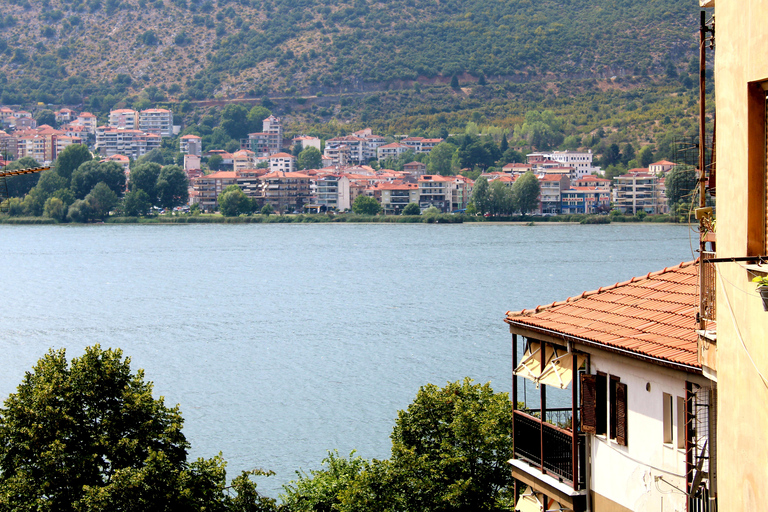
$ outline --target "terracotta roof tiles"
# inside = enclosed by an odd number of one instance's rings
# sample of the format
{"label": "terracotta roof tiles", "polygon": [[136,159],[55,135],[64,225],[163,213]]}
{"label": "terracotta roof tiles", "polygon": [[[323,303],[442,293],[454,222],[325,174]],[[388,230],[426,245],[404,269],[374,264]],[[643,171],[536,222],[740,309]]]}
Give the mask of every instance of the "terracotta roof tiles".
{"label": "terracotta roof tiles", "polygon": [[[627,281],[593,291],[583,292],[580,296],[527,310],[508,312],[505,321],[519,328],[544,329],[551,332],[593,344],[603,345],[608,349],[614,348],[673,363],[699,368],[697,357],[697,324],[695,319],[698,308],[698,262],[688,262]],[[708,329],[715,329],[714,323],[710,323]]]}

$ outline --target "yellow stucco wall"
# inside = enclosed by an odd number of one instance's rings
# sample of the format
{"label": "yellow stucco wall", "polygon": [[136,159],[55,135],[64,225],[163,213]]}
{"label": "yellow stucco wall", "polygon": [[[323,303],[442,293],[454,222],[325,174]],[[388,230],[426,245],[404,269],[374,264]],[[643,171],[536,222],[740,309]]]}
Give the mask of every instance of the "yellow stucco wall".
{"label": "yellow stucco wall", "polygon": [[[768,312],[764,312],[750,275],[741,263],[718,264],[717,310],[718,446],[718,499],[720,510],[764,510],[768,505],[768,388],[757,371],[768,377]],[[768,79],[768,0],[715,0],[716,35],[715,67],[717,134],[717,257],[747,256],[747,192],[749,187],[764,187],[762,183],[748,183],[747,133],[748,115],[748,83]]]}

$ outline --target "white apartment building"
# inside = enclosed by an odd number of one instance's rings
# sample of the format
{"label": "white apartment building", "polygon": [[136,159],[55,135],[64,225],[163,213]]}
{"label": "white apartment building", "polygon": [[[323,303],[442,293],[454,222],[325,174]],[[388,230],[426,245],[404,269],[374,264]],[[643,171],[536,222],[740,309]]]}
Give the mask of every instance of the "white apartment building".
{"label": "white apartment building", "polygon": [[310,181],[310,192],[315,204],[319,206],[325,206],[327,210],[338,209],[336,210],[343,211],[351,208],[350,191],[350,179],[345,175],[329,174]]}
{"label": "white apartment building", "polygon": [[202,154],[202,141],[201,137],[191,134],[181,136],[180,141],[180,151],[182,154],[193,155],[200,157]]}
{"label": "white apartment building", "polygon": [[383,145],[377,148],[377,159],[381,161],[388,158],[396,158],[410,150],[414,149],[407,145],[400,143],[392,143]]}
{"label": "white apartment building", "polygon": [[166,109],[148,109],[140,112],[138,118],[139,126],[139,130],[146,133],[152,133],[160,135],[162,137],[173,137],[173,112]]}
{"label": "white apartment building", "polygon": [[105,126],[97,127],[96,138],[96,146],[101,154],[107,156],[112,156],[116,154],[122,154],[128,156],[134,160],[141,156],[152,150],[160,147],[162,140],[160,136],[156,134],[147,134],[138,130],[120,129]]}
{"label": "white apartment building", "polygon": [[593,156],[590,150],[586,152],[570,151],[561,151],[534,153],[527,155],[529,163],[544,160],[549,160],[557,162],[566,167],[572,167],[574,170],[572,179],[579,179],[594,172],[600,172],[600,168],[592,167],[592,160]]}
{"label": "white apartment building", "polygon": [[113,128],[131,130],[137,130],[139,127],[139,116],[137,111],[130,109],[118,109],[110,111],[108,126]]}
{"label": "white apartment building", "polygon": [[271,172],[281,171],[284,172],[292,172],[296,170],[296,157],[287,153],[281,153],[272,154],[269,159],[269,168]]}

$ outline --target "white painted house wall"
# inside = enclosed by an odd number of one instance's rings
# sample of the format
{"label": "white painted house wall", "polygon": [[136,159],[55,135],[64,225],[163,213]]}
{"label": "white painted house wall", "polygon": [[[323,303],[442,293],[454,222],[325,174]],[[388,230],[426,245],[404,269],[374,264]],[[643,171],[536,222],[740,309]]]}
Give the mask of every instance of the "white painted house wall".
{"label": "white painted house wall", "polygon": [[[686,497],[679,489],[685,489],[685,449],[678,447],[677,397],[685,397],[686,379],[696,381],[696,376],[639,361],[598,352],[593,354],[591,360],[591,373],[602,372],[619,377],[621,382],[627,385],[627,446],[619,446],[615,440],[607,439],[610,435],[610,406],[608,413],[608,435],[591,436],[591,463],[590,487],[596,493],[633,511],[664,512],[684,512],[686,508]],[[672,396],[672,443],[664,443],[664,392]],[[610,403],[609,392],[605,394]]]}

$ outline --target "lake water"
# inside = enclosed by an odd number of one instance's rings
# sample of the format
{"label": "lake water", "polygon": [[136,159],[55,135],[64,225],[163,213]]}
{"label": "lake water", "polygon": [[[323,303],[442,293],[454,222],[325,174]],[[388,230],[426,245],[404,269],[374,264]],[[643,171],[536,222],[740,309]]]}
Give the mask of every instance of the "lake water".
{"label": "lake water", "polygon": [[210,457],[221,451],[229,464],[229,478],[249,468],[270,469],[278,473],[258,485],[275,498],[282,485],[295,478],[294,470],[318,468],[327,450],[337,449],[344,456],[354,449],[365,458],[388,458],[390,446],[389,436],[398,410],[406,408],[424,383],[442,384],[468,376],[504,392],[511,389],[511,337],[503,320],[506,311],[534,307],[692,259],[696,235],[685,226],[620,224],[589,226],[540,224],[533,226],[485,224],[443,225],[291,225],[196,225],[0,226],[4,254],[2,271],[3,303],[0,314],[0,398],[14,391],[25,373],[50,348],[66,348],[70,358],[80,355],[88,344],[122,348],[169,404],[180,403],[192,456]]}

